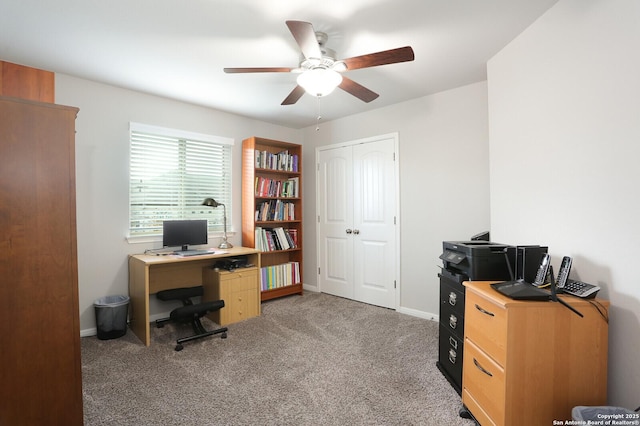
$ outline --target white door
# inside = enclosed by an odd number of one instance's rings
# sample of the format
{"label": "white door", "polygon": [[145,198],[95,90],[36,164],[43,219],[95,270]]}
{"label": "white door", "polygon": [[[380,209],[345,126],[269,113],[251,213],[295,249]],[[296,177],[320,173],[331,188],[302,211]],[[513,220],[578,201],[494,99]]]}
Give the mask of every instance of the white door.
{"label": "white door", "polygon": [[396,217],[397,201],[397,172],[395,160],[396,141],[394,136],[386,136],[360,143],[318,151],[318,166],[319,278],[320,291],[376,305],[396,309],[397,257],[396,243],[397,235]]}
{"label": "white door", "polygon": [[319,225],[319,236],[318,243],[320,291],[350,299],[354,298],[353,273],[353,236],[352,232],[353,214],[353,186],[352,153],[350,146],[319,151],[319,164],[317,182],[318,187],[317,206]]}

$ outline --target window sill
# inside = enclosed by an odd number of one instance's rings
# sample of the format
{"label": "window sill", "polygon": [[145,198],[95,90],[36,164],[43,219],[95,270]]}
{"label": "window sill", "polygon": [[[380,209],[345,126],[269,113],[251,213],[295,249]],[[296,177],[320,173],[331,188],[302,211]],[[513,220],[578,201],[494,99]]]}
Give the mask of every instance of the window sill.
{"label": "window sill", "polygon": [[[162,243],[162,235],[148,235],[144,236],[125,236],[127,243],[132,244],[139,244]],[[224,232],[214,232],[208,234],[209,242],[215,239],[222,238]],[[236,234],[234,231],[227,231],[227,236],[232,237]]]}

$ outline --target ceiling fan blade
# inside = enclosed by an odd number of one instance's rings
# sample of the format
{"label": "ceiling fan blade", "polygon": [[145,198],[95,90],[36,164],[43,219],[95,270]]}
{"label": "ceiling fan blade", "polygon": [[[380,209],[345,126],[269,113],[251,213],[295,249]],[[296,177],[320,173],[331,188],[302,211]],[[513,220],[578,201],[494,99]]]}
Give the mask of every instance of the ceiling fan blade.
{"label": "ceiling fan blade", "polygon": [[300,48],[306,59],[313,58],[319,59],[322,58],[322,54],[312,24],[304,21],[294,21],[288,20],[286,24]]}
{"label": "ceiling fan blade", "polygon": [[294,104],[302,97],[305,92],[304,88],[300,87],[302,86],[297,85],[293,90],[281,104],[282,105],[290,105]]}
{"label": "ceiling fan blade", "polygon": [[364,55],[341,60],[347,65],[347,69],[350,70],[377,66],[402,62],[413,61],[414,59],[414,54],[413,49],[409,46],[398,48]]}
{"label": "ceiling fan blade", "polygon": [[252,73],[273,72],[291,72],[294,68],[276,67],[270,67],[266,68],[224,68],[224,73]]}
{"label": "ceiling fan blade", "polygon": [[338,87],[347,92],[367,103],[372,101],[376,99],[379,95],[363,86],[348,78],[343,75],[341,84]]}

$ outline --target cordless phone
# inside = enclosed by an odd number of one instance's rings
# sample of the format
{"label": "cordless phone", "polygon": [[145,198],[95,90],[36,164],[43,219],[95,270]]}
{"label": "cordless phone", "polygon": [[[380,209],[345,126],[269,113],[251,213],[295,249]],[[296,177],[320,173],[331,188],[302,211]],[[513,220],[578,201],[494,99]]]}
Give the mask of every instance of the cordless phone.
{"label": "cordless phone", "polygon": [[544,253],[542,257],[540,265],[536,274],[535,281],[534,279],[533,285],[537,287],[544,287],[550,285],[549,272],[550,261],[550,257],[548,253]]}
{"label": "cordless phone", "polygon": [[565,256],[562,261],[558,275],[557,287],[558,291],[564,293],[583,298],[594,298],[600,289],[599,286],[578,281],[571,280],[568,278],[571,269],[572,261],[571,257]]}
{"label": "cordless phone", "polygon": [[572,262],[572,258],[568,256],[564,256],[562,260],[560,268],[558,274],[557,283],[557,287],[561,289],[564,288],[567,282],[571,268]]}

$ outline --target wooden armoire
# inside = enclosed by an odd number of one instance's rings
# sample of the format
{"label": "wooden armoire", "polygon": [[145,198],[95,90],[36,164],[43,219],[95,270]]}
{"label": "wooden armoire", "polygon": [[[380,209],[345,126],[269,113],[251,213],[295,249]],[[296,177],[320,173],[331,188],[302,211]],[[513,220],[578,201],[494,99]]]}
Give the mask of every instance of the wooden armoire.
{"label": "wooden armoire", "polygon": [[43,102],[0,96],[0,382],[0,425],[82,425],[83,417],[78,296],[75,188],[75,121],[78,109]]}

